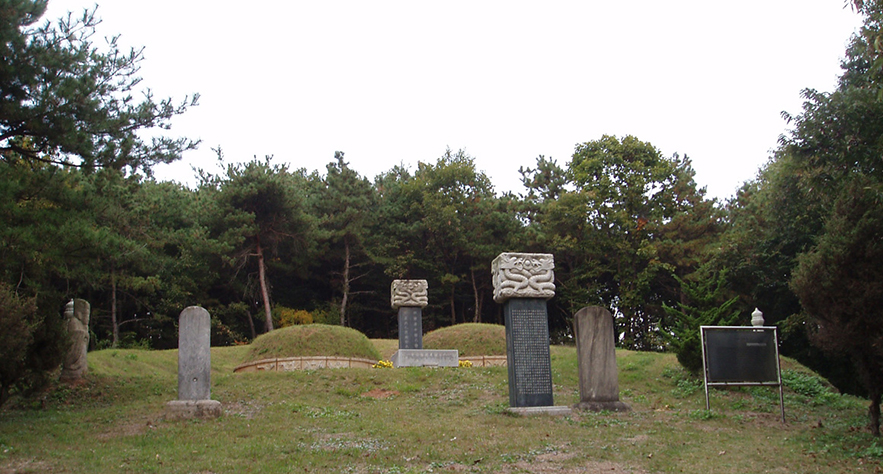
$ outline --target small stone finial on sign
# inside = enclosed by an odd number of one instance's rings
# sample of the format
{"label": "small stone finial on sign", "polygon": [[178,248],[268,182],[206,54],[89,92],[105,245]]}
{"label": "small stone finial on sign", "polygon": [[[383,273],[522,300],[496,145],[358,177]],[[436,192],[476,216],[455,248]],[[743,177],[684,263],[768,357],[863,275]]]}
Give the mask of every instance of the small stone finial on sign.
{"label": "small stone finial on sign", "polygon": [[761,327],[764,325],[765,321],[763,317],[763,313],[757,308],[752,313],[751,325],[755,327]]}
{"label": "small stone finial on sign", "polygon": [[427,280],[393,280],[391,286],[391,304],[393,309],[397,309],[401,307],[417,307],[422,308],[427,306],[428,302],[428,285]]}
{"label": "small stone finial on sign", "polygon": [[513,253],[502,253],[492,261],[492,269],[494,292],[493,297],[495,302],[502,303],[511,298],[535,298],[550,299],[555,295],[554,272],[554,258],[551,254]]}

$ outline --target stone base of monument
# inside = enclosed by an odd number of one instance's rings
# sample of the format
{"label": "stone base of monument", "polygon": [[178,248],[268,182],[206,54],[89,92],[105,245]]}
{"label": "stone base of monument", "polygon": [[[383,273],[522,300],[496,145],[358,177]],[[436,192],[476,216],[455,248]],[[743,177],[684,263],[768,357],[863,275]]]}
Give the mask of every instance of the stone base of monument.
{"label": "stone base of monument", "polygon": [[542,415],[562,416],[572,414],[572,408],[567,406],[534,406],[532,407],[511,407],[507,409],[511,413],[525,416]]}
{"label": "stone base of monument", "polygon": [[616,412],[627,412],[632,410],[629,405],[620,401],[608,401],[604,402],[598,401],[584,401],[573,405],[573,408],[577,410],[599,412],[603,411]]}
{"label": "stone base of monument", "polygon": [[208,419],[220,417],[222,413],[221,402],[214,400],[174,400],[167,403],[165,413],[166,419],[174,420],[191,419],[195,418]]}
{"label": "stone base of monument", "polygon": [[394,367],[459,367],[459,354],[458,350],[442,350],[420,349],[399,349],[392,355],[391,360]]}

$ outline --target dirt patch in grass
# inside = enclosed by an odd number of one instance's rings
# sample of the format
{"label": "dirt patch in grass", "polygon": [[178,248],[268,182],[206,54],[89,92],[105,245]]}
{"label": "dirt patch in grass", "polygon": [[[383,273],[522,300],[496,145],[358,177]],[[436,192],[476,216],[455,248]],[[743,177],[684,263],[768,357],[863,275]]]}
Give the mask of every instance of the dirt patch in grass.
{"label": "dirt patch in grass", "polygon": [[577,466],[569,467],[565,467],[561,465],[561,461],[557,461],[553,459],[543,460],[538,460],[531,462],[520,462],[515,465],[515,470],[503,470],[504,473],[515,472],[543,473],[570,474],[602,474],[647,474],[648,471],[641,469],[634,469],[619,463],[607,461],[591,461]]}
{"label": "dirt patch in grass", "polygon": [[[607,461],[590,461],[574,465],[563,466],[565,462],[570,460],[576,455],[572,453],[550,453],[539,456],[531,461],[522,461],[502,468],[499,472],[507,474],[522,473],[532,473],[543,474],[547,473],[564,474],[647,474],[649,472],[642,469],[634,469],[623,464]],[[451,472],[472,472],[475,466],[480,466],[480,460],[475,465],[471,466],[457,463],[445,466],[444,470]]]}
{"label": "dirt patch in grass", "polygon": [[155,424],[149,420],[145,421],[141,421],[125,423],[113,426],[111,429],[96,435],[97,439],[113,439],[121,437],[128,437],[142,435],[149,429],[155,428]]}
{"label": "dirt patch in grass", "polygon": [[52,465],[44,461],[33,459],[28,459],[24,460],[18,460],[6,462],[0,461],[0,474],[27,473],[35,473],[48,472],[52,470]]}
{"label": "dirt patch in grass", "polygon": [[388,390],[376,388],[362,394],[360,395],[365,398],[382,399],[386,399],[397,396],[401,393],[394,390]]}
{"label": "dirt patch in grass", "polygon": [[257,413],[261,411],[264,405],[250,401],[240,401],[236,402],[225,402],[221,404],[225,415],[230,416],[238,416],[247,419],[253,419]]}

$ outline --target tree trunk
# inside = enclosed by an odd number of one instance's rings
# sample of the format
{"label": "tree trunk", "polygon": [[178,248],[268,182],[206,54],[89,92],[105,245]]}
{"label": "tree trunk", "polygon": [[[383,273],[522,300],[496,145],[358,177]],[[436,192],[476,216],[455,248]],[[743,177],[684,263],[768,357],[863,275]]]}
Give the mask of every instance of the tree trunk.
{"label": "tree trunk", "polygon": [[350,287],[350,246],[347,238],[344,238],[345,262],[344,261],[342,291],[343,293],[340,308],[340,325],[346,327],[346,311]]}
{"label": "tree trunk", "polygon": [[120,337],[117,310],[117,287],[115,277],[115,270],[111,270],[111,308],[112,330],[112,348],[118,348]]}
{"label": "tree trunk", "polygon": [[451,317],[452,325],[456,325],[456,319],[455,296],[455,286],[452,282],[451,287],[450,297]]}
{"label": "tree trunk", "polygon": [[473,320],[474,323],[479,323],[481,318],[481,309],[482,299],[479,292],[476,280],[474,267],[471,271],[472,284],[474,295],[474,302],[475,308]]}
{"label": "tree trunk", "polygon": [[250,329],[251,333],[251,340],[254,340],[257,336],[255,327],[254,322],[254,318],[248,310],[247,316]]}
{"label": "tree trunk", "polygon": [[265,321],[266,333],[274,330],[267,282],[265,272],[265,265],[262,246],[261,246],[259,238],[256,243],[256,254],[258,259],[259,273],[259,281],[265,316]]}
{"label": "tree trunk", "polygon": [[869,409],[870,427],[871,431],[874,436],[879,437],[880,435],[880,415],[881,393],[878,391],[869,393],[870,403]]}

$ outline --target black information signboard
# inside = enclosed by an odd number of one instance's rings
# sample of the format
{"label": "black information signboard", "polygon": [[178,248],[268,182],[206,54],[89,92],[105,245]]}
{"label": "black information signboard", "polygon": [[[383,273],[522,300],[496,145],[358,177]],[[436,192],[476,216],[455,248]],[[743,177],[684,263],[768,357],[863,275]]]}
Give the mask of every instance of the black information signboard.
{"label": "black information signboard", "polygon": [[778,364],[775,331],[767,329],[747,328],[706,327],[704,336],[706,348],[708,382],[753,382],[760,383],[767,382],[778,383]]}
{"label": "black information signboard", "polygon": [[708,386],[731,386],[762,385],[779,387],[782,417],[784,423],[784,404],[780,370],[776,327],[741,327],[701,326],[701,332],[706,398],[706,407],[709,408]]}

